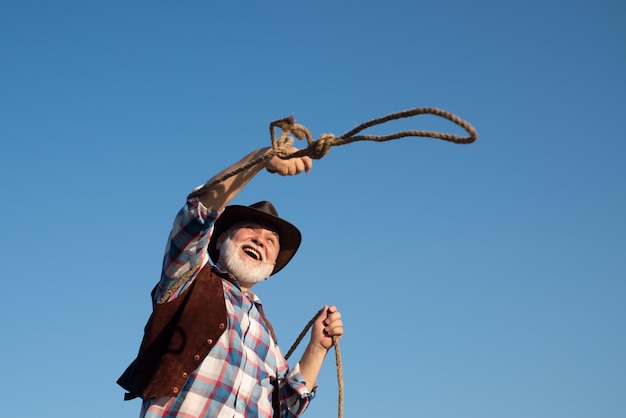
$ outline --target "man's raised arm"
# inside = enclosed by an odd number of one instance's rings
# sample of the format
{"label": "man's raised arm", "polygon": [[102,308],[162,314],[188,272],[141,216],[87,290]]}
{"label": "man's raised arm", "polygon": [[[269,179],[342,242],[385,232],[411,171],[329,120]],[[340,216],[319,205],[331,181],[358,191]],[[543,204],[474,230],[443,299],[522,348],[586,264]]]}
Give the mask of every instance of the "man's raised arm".
{"label": "man's raised arm", "polygon": [[[234,175],[211,187],[201,186],[192,192],[189,197],[197,196],[205,207],[216,212],[222,210],[243,188],[250,180],[264,168],[269,172],[278,174],[283,176],[296,175],[304,172],[309,173],[312,167],[312,161],[310,157],[293,158],[285,160],[277,156],[274,156],[261,163],[255,165]],[[209,183],[214,179],[218,178],[229,172],[247,164],[267,152],[271,148],[262,148],[252,152],[238,162],[227,168],[216,175],[205,184]],[[293,147],[287,151],[291,153],[299,150]]]}

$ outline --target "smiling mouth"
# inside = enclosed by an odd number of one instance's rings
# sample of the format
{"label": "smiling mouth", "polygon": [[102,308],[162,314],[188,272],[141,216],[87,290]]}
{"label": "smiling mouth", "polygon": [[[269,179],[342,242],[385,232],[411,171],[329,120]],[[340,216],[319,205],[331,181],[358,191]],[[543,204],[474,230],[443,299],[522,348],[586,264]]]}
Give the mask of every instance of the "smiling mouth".
{"label": "smiling mouth", "polygon": [[262,261],[262,256],[260,252],[254,248],[249,246],[244,246],[242,249],[246,255],[247,255],[255,260],[260,261]]}

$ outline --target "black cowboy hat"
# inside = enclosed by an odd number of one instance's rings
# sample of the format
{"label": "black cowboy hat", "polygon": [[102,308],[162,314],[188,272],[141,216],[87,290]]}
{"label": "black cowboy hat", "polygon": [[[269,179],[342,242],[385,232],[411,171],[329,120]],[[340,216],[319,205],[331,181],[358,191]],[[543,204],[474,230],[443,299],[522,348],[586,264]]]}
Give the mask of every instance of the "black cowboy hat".
{"label": "black cowboy hat", "polygon": [[280,247],[275,266],[271,274],[273,275],[282,269],[291,259],[295,254],[301,242],[301,233],[294,225],[279,217],[277,211],[272,203],[268,201],[261,201],[248,206],[233,205],[227,206],[215,222],[211,240],[208,246],[208,251],[213,262],[219,261],[219,251],[217,248],[217,241],[221,234],[226,231],[229,227],[238,222],[250,219],[266,222],[275,227],[278,233]]}

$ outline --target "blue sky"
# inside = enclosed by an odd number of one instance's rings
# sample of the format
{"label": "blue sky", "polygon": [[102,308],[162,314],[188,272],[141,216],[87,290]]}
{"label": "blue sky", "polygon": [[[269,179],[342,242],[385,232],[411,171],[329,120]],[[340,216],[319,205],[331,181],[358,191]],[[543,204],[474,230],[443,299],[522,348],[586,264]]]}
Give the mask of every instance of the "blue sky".
{"label": "blue sky", "polygon": [[[170,222],[191,189],[252,150],[269,144],[269,122],[291,114],[317,137],[323,133],[340,134],[369,119],[412,107],[438,107],[454,113],[475,125],[480,139],[470,146],[412,137],[381,144],[360,142],[332,149],[308,174],[289,179],[261,173],[233,202],[246,205],[265,198],[274,201],[283,216],[299,226],[305,238],[299,254],[282,272],[257,288],[285,351],[311,317],[325,303],[336,304],[344,314],[346,334],[342,342],[346,417],[404,416],[438,418],[619,418],[626,412],[625,256],[626,170],[623,120],[626,109],[626,5],[617,1],[403,1],[285,2],[63,1],[45,2],[25,0],[0,3],[0,113],[2,212],[1,220],[5,294],[1,309],[4,416],[137,417],[139,402],[122,402],[123,391],[114,382],[135,355],[150,308],[149,293],[157,278]],[[306,417],[336,416],[337,388],[332,352],[320,376],[318,395]],[[428,115],[383,126],[375,134],[410,128],[462,133],[457,127]]]}

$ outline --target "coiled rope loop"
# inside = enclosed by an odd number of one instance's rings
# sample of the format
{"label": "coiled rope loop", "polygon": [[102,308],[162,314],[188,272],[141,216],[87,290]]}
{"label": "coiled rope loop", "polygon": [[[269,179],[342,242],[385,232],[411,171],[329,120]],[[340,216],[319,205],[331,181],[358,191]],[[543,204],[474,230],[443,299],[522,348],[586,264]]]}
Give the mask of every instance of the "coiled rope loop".
{"label": "coiled rope loop", "polygon": [[[272,147],[275,153],[284,159],[307,156],[316,159],[320,159],[326,155],[332,146],[337,146],[363,140],[381,142],[412,136],[417,137],[426,137],[444,140],[459,144],[468,144],[474,142],[477,138],[477,132],[469,123],[449,112],[440,109],[427,107],[429,108],[416,108],[391,114],[362,123],[355,128],[336,138],[331,134],[322,135],[319,140],[313,140],[310,131],[302,125],[296,123],[293,117],[289,117],[275,121],[270,124],[270,131],[272,142]],[[386,135],[356,135],[365,129],[394,120],[416,116],[423,114],[431,114],[444,118],[456,124],[465,130],[470,136],[463,137],[453,134],[429,131],[415,130],[403,131]],[[308,143],[307,148],[288,154],[284,153],[285,146],[291,146],[286,138],[290,133],[299,139],[306,139]],[[275,138],[274,127],[280,128],[283,132],[278,140]]]}
{"label": "coiled rope loop", "polygon": [[[340,136],[336,137],[332,134],[322,134],[319,139],[314,140],[309,130],[303,125],[296,123],[295,119],[291,116],[271,122],[270,127],[270,134],[272,147],[259,157],[207,183],[204,187],[210,187],[219,183],[230,177],[262,162],[274,156],[278,156],[283,159],[288,159],[307,156],[314,159],[321,159],[328,153],[331,147],[342,145],[358,141],[369,141],[382,142],[407,137],[425,137],[443,140],[459,144],[469,144],[474,142],[478,136],[477,131],[466,121],[447,111],[430,107],[421,107],[394,113],[365,122]],[[454,134],[430,131],[416,130],[410,130],[384,135],[356,135],[365,129],[394,120],[412,117],[425,114],[431,114],[448,120],[461,127],[467,132],[468,136],[459,136]],[[308,144],[306,148],[293,152],[287,152],[293,144],[293,136],[301,140],[306,139]],[[276,127],[282,131],[277,139],[275,132]]]}

